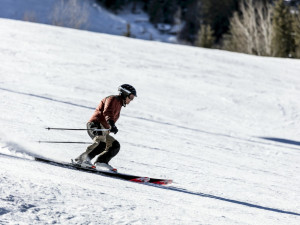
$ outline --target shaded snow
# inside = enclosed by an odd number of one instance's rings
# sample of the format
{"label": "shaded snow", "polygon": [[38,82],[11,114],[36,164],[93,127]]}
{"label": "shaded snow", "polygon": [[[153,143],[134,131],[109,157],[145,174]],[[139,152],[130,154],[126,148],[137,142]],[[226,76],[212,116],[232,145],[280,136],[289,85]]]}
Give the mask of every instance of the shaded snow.
{"label": "shaded snow", "polygon": [[[61,26],[74,27],[85,30],[123,36],[127,31],[127,24],[130,24],[130,28],[131,36],[138,39],[151,40],[176,43],[177,41],[175,36],[161,33],[149,22],[149,17],[138,5],[135,13],[130,12],[132,8],[130,5],[124,8],[123,10],[116,13],[111,12],[102,7],[93,0],[23,0],[0,0],[0,17],[5,18],[35,22],[53,25],[54,24],[58,24]],[[56,9],[60,7],[60,11]]]}

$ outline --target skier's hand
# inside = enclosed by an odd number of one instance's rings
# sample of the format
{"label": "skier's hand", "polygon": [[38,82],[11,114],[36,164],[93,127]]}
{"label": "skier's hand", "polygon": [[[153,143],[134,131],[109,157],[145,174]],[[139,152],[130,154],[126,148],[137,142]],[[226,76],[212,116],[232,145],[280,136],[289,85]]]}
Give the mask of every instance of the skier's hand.
{"label": "skier's hand", "polygon": [[108,122],[110,125],[111,126],[110,131],[111,132],[115,134],[118,132],[118,129],[115,125],[114,121],[110,120]]}
{"label": "skier's hand", "polygon": [[111,127],[110,132],[111,132],[115,134],[118,132],[118,129],[115,125]]}

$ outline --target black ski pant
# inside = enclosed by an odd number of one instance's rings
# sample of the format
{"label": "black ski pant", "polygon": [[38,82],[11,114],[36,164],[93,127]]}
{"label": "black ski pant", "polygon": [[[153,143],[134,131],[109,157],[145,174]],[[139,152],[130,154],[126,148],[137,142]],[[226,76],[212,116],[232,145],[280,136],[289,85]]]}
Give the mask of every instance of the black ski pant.
{"label": "black ski pant", "polygon": [[118,141],[113,137],[109,134],[109,131],[93,131],[88,129],[96,128],[101,129],[105,129],[102,124],[96,124],[92,122],[88,122],[87,124],[88,134],[92,139],[93,140],[93,144],[87,147],[86,152],[85,152],[91,161],[95,156],[99,155],[95,162],[96,164],[97,162],[104,163],[108,163],[113,157],[117,155],[120,149],[120,145]]}

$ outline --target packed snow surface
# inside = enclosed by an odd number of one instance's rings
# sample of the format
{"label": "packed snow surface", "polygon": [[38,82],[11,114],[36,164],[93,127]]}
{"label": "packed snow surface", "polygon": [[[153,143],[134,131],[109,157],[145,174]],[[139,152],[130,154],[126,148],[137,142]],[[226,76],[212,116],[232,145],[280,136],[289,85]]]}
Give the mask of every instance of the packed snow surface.
{"label": "packed snow surface", "polygon": [[[138,40],[122,37],[5,19],[0,19],[0,107],[0,224],[192,224],[299,224],[300,220],[300,75],[300,61],[292,59],[266,58],[228,52]],[[65,144],[39,143],[39,141],[72,141],[91,142],[85,131],[47,131],[45,127],[83,128],[102,98],[117,93],[117,86],[128,82],[137,89],[137,97],[127,107],[122,109],[121,116],[117,124],[119,131],[114,137],[121,143],[121,151],[111,162],[120,172],[160,178],[174,179],[172,185],[161,187],[135,183],[63,168],[34,161],[34,155],[66,162],[82,153],[89,144]]]}

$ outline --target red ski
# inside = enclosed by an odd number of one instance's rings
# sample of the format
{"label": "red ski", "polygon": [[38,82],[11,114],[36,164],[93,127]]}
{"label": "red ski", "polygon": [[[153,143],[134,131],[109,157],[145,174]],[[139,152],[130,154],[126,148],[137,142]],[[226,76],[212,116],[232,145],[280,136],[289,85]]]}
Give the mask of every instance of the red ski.
{"label": "red ski", "polygon": [[35,161],[37,161],[49,164],[66,168],[76,170],[88,172],[100,175],[112,177],[124,180],[141,183],[148,183],[160,185],[167,185],[172,183],[172,180],[166,179],[153,178],[141,176],[126,174],[115,172],[103,171],[95,170],[97,169],[90,167],[92,168],[81,167],[75,164],[71,163],[61,162],[49,159],[38,157],[34,157]]}

